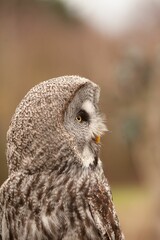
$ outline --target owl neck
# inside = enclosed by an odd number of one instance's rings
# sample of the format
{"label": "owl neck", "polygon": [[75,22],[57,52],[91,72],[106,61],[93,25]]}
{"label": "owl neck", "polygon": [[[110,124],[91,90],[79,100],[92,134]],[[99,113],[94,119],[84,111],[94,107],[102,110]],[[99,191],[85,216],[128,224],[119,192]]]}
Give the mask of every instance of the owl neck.
{"label": "owl neck", "polygon": [[[47,143],[44,147],[40,146],[40,148],[35,150],[37,154],[30,152],[31,155],[26,157],[25,155],[21,154],[17,160],[17,164],[14,168],[13,164],[10,165],[11,167],[10,173],[21,172],[25,172],[30,175],[38,173],[43,173],[47,172],[52,173],[57,178],[63,175],[69,175],[71,174],[76,177],[91,172],[99,172],[103,171],[102,169],[101,162],[97,155],[93,156],[88,158],[86,154],[80,154],[74,143],[67,135],[67,139],[61,139],[53,149],[51,144],[47,148]],[[13,162],[14,158],[9,162]],[[94,159],[90,160],[91,157]],[[86,151],[83,152],[86,153]]]}

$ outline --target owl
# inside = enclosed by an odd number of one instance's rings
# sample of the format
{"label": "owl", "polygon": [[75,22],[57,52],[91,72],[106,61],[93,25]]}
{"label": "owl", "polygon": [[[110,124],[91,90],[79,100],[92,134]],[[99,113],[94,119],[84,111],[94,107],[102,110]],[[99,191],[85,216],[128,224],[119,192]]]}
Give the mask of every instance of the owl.
{"label": "owl", "polygon": [[99,157],[100,137],[107,129],[98,108],[98,103],[100,91],[99,87],[88,79],[77,76],[63,76],[40,83],[31,89],[23,99],[17,108],[12,118],[7,135],[7,150],[6,152],[9,176],[0,189],[0,234],[2,240],[115,240],[123,240],[124,237],[121,231],[118,218],[113,204],[111,191],[107,180],[104,174],[101,161]]}

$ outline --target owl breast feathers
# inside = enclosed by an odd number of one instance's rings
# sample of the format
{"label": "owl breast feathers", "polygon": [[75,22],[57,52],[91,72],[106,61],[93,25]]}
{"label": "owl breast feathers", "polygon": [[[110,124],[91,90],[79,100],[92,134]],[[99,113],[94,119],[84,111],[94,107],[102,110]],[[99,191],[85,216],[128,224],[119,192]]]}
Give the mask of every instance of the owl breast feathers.
{"label": "owl breast feathers", "polygon": [[110,188],[104,174],[102,167],[101,160],[99,159],[100,137],[106,129],[103,118],[98,109],[99,91],[99,87],[90,80],[76,76],[63,76],[43,82],[31,89],[23,99],[17,108],[12,118],[10,126],[7,134],[7,160],[9,172],[8,178],[0,188],[0,235],[3,240],[95,240],[123,240],[124,238],[120,228],[119,223],[112,200]]}

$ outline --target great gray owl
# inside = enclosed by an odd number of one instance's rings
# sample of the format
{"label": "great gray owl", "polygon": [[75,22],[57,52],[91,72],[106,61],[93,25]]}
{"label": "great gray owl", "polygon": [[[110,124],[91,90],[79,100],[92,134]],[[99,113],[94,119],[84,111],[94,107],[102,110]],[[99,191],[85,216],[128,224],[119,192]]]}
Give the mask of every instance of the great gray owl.
{"label": "great gray owl", "polygon": [[7,160],[9,171],[9,176],[0,189],[0,235],[3,240],[95,240],[120,240],[124,239],[119,226],[119,222],[113,205],[111,192],[107,181],[104,175],[101,162],[99,158],[99,145],[100,136],[106,129],[105,125],[98,109],[99,87],[90,80],[76,76],[64,76],[43,82],[31,89],[18,106],[11,122],[7,135]]}

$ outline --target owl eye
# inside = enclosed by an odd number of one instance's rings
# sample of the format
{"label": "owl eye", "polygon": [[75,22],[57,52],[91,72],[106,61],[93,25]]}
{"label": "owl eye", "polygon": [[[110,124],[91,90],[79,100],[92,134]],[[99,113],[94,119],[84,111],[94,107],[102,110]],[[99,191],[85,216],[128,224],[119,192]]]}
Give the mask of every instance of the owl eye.
{"label": "owl eye", "polygon": [[77,117],[76,115],[76,119],[78,122],[82,122],[82,119],[80,115],[78,115]]}
{"label": "owl eye", "polygon": [[80,123],[85,122],[89,122],[89,115],[86,111],[82,110],[80,110],[77,115],[76,118],[76,120]]}

